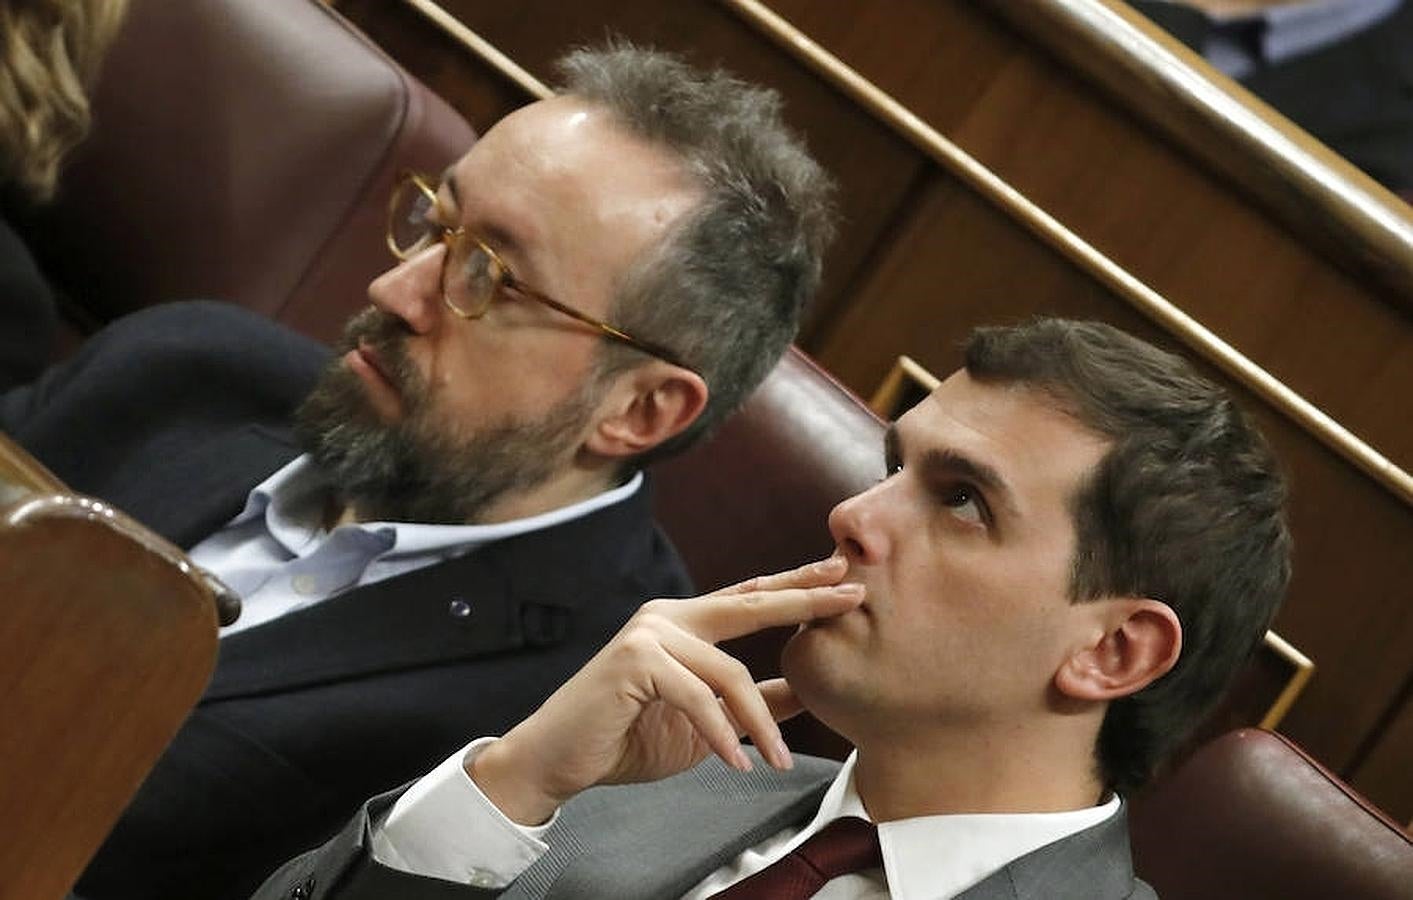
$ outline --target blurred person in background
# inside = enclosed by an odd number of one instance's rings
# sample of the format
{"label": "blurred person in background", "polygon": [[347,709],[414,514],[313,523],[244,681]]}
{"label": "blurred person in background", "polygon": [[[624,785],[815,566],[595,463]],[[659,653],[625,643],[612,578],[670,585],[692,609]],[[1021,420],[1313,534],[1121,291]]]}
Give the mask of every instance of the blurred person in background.
{"label": "blurred person in background", "polygon": [[1413,4],[1406,0],[1130,0],[1133,7],[1378,182],[1408,200],[1413,200]]}
{"label": "blurred person in background", "polygon": [[0,389],[33,380],[50,358],[58,324],[54,294],[21,237],[6,220],[5,210],[13,204],[42,203],[53,197],[61,168],[70,151],[86,136],[91,119],[88,93],[105,52],[118,30],[127,8],[126,0],[0,0]]}

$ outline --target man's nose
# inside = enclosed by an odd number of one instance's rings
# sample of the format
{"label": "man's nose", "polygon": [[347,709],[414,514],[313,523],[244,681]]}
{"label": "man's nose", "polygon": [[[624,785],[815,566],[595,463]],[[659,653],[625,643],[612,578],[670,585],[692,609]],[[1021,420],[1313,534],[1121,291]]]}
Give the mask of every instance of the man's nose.
{"label": "man's nose", "polygon": [[379,309],[402,320],[413,333],[424,334],[432,330],[441,317],[441,271],[445,247],[439,244],[426,249],[388,270],[371,282],[368,289],[369,300]]}
{"label": "man's nose", "polygon": [[886,526],[887,497],[889,482],[885,481],[836,505],[829,514],[828,525],[837,547],[850,563],[873,564],[886,558],[889,542]]}

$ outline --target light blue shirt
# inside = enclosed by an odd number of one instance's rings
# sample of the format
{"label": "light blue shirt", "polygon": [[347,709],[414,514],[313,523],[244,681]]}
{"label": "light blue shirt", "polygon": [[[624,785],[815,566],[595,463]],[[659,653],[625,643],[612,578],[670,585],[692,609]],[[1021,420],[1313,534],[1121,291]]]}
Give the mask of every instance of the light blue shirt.
{"label": "light blue shirt", "polygon": [[[1233,78],[1243,78],[1263,67],[1275,65],[1333,44],[1376,24],[1397,10],[1404,0],[1308,0],[1308,2],[1280,5],[1253,12],[1223,17],[1209,16],[1216,26],[1199,50],[1209,63]],[[1252,27],[1256,28],[1254,39],[1241,36],[1241,30]]]}
{"label": "light blue shirt", "polygon": [[241,512],[221,529],[197,545],[187,554],[195,563],[213,573],[242,598],[242,614],[235,623],[220,630],[223,637],[247,629],[327,599],[349,589],[373,583],[460,556],[492,542],[562,524],[627,499],[640,489],[644,478],[640,472],[623,485],[575,504],[531,517],[485,525],[436,525],[402,522],[367,522],[343,524],[329,531],[323,524],[325,504],[331,490],[325,475],[303,454],[252,489]]}

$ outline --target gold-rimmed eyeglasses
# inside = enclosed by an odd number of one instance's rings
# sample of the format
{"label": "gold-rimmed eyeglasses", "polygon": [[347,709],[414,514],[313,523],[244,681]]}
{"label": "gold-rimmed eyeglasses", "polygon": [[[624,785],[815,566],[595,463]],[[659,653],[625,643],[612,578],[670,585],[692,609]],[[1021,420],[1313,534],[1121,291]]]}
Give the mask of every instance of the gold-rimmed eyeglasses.
{"label": "gold-rimmed eyeglasses", "polygon": [[397,259],[405,262],[439,241],[445,245],[440,282],[443,302],[457,316],[464,319],[477,319],[483,317],[498,294],[507,290],[540,303],[593,328],[606,337],[678,366],[691,369],[676,353],[656,343],[636,338],[621,329],[530,288],[516,278],[509,267],[495,250],[462,226],[445,226],[436,221],[437,192],[432,179],[409,172],[402,175],[393,192],[388,209],[387,246]]}

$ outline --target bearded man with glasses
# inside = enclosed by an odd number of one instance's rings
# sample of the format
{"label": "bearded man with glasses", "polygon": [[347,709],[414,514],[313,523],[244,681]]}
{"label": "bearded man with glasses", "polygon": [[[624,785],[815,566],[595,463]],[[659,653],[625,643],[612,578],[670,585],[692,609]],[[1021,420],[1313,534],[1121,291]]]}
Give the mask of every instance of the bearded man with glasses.
{"label": "bearded man with glasses", "polygon": [[535,708],[649,598],[691,593],[681,561],[652,522],[642,467],[693,442],[727,416],[770,370],[795,334],[802,308],[816,288],[832,218],[830,181],[780,120],[776,95],[660,54],[615,46],[566,56],[564,92],[508,115],[440,176],[406,175],[392,196],[387,239],[397,263],[368,287],[371,306],[353,318],[331,360],[326,349],[230,306],[194,302],[153,308],[116,323],[35,384],[0,397],[0,425],[77,490],[104,498],[175,541],[243,597],[243,616],[223,631],[220,661],[209,690],[78,885],[83,898],[244,897],[283,859],[326,838],[363,796],[406,780],[455,747],[465,733],[498,733]]}

